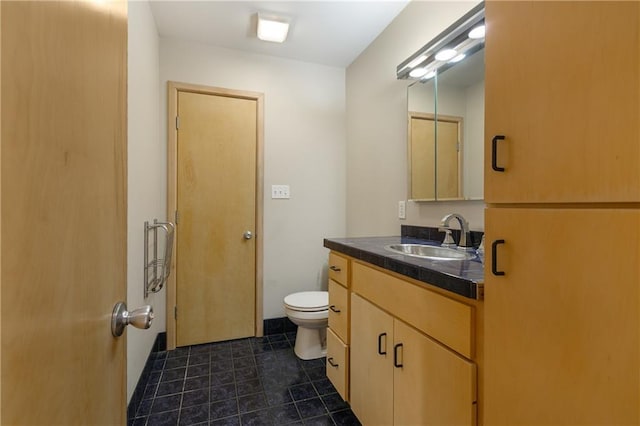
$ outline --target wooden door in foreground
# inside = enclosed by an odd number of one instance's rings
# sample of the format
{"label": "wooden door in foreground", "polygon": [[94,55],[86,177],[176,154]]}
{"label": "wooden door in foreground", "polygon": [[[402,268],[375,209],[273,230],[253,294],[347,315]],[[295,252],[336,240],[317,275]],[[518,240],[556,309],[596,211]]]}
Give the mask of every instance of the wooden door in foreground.
{"label": "wooden door in foreground", "polygon": [[112,337],[110,329],[111,314],[115,303],[126,299],[127,219],[126,202],[127,2],[83,2],[1,2],[1,124],[1,239],[2,249],[1,366],[2,372],[1,421],[3,425],[122,425],[126,423],[126,339]]}

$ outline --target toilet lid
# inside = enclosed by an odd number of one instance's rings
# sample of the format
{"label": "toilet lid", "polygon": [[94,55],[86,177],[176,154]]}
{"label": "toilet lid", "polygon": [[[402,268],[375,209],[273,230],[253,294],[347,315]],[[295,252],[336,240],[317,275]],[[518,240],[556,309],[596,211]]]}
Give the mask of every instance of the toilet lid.
{"label": "toilet lid", "polygon": [[305,292],[300,292],[291,294],[285,297],[284,300],[285,305],[294,310],[303,311],[319,311],[328,309],[328,291],[307,291]]}

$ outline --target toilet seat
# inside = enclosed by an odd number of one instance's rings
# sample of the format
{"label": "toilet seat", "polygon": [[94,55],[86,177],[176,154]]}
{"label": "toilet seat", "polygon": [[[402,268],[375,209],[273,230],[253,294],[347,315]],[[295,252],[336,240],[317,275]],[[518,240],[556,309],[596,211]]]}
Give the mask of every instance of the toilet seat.
{"label": "toilet seat", "polygon": [[328,292],[324,291],[308,291],[304,292],[300,292],[291,294],[284,298],[284,303],[286,307],[293,311],[306,312],[315,312],[328,310]]}

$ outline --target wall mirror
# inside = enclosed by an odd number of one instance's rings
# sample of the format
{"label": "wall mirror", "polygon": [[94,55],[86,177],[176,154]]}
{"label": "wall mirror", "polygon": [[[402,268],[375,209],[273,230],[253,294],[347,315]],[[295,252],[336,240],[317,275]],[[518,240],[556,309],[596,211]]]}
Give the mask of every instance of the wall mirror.
{"label": "wall mirror", "polygon": [[411,57],[398,66],[398,77],[412,81],[407,88],[407,107],[408,127],[407,131],[409,200],[420,201],[483,200],[484,82],[484,6],[482,2]]}

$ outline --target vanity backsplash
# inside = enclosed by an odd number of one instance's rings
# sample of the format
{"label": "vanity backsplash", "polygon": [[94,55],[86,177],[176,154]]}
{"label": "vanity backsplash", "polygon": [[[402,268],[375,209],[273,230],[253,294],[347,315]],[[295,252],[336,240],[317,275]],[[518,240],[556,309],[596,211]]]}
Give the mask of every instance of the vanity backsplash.
{"label": "vanity backsplash", "polygon": [[[438,227],[426,227],[410,225],[401,225],[401,236],[433,241],[444,241],[445,233],[438,230]],[[471,242],[474,248],[478,248],[481,242],[484,232],[480,231],[470,231]],[[460,229],[450,228],[455,241],[460,241]]]}

